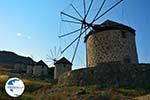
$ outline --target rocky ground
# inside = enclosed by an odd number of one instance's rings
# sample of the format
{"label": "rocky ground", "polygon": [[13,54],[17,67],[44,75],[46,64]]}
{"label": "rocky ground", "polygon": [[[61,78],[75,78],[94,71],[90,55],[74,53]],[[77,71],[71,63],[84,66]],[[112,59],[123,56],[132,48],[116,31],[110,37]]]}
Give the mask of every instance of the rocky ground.
{"label": "rocky ground", "polygon": [[[36,98],[34,99],[39,100],[71,100],[150,100],[150,96],[150,92],[146,91],[142,89],[134,89],[116,88],[111,88],[113,87],[107,88],[100,88],[97,86],[79,87],[75,86],[69,87],[60,87],[56,85],[56,86],[51,87],[47,87],[40,89],[33,94]],[[149,95],[147,95],[148,93]]]}
{"label": "rocky ground", "polygon": [[102,88],[98,86],[94,85],[86,86],[60,86],[56,84],[52,84],[49,80],[45,79],[44,80],[36,79],[30,77],[22,76],[19,74],[15,74],[24,81],[25,85],[25,90],[22,96],[19,97],[14,99],[8,96],[5,91],[5,84],[11,74],[2,70],[4,71],[0,71],[0,100],[150,100],[150,89],[136,88],[115,88],[111,87],[107,88]]}

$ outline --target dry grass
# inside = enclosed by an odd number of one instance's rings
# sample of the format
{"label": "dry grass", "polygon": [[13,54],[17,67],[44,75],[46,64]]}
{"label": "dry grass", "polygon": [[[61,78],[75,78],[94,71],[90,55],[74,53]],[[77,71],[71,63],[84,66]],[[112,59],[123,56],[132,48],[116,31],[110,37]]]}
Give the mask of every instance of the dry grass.
{"label": "dry grass", "polygon": [[[27,78],[23,77],[25,78],[21,78],[25,84],[25,91],[22,96],[17,99],[20,100],[18,99],[25,100],[100,100],[122,100],[120,99],[127,100],[125,99],[131,100],[136,97],[141,96],[148,94],[150,94],[150,91],[147,91],[143,89],[136,89],[118,88],[112,88],[114,87],[106,88],[101,88],[96,85],[81,87],[75,86],[71,86],[61,87],[57,85],[54,85],[49,82],[45,81],[37,80],[31,78]],[[6,93],[5,92],[4,87],[5,83],[8,79],[10,77],[8,73],[8,75],[3,73],[0,73],[0,90],[1,88],[0,95],[0,100],[8,100],[10,99]],[[86,92],[82,94],[79,94],[79,93],[83,87],[84,88]]]}
{"label": "dry grass", "polygon": [[[113,87],[107,88],[101,88],[95,85],[94,86],[80,87],[75,86],[61,87],[57,85],[53,85],[55,86],[50,86],[50,87],[48,86],[44,88],[42,88],[32,94],[37,98],[34,99],[39,100],[43,100],[41,99],[50,100],[104,100],[102,99],[109,100],[131,100],[136,97],[139,96],[145,95],[150,93],[142,89],[134,89],[118,88],[111,88]],[[82,89],[80,88],[84,88],[86,92],[82,94],[79,94],[79,91]]]}
{"label": "dry grass", "polygon": [[5,81],[9,79],[9,76],[7,75],[0,75],[0,81]]}

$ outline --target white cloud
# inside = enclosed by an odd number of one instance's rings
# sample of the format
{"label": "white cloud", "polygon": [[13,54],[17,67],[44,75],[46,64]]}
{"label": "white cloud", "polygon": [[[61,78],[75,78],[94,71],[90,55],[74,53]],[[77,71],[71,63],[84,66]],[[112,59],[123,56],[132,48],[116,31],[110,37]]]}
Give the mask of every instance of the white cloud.
{"label": "white cloud", "polygon": [[17,36],[23,38],[27,39],[31,39],[31,36],[30,36],[26,34],[21,33],[17,33]]}
{"label": "white cloud", "polygon": [[31,39],[31,36],[27,36],[27,39]]}
{"label": "white cloud", "polygon": [[19,37],[22,36],[22,33],[17,33],[18,38]]}

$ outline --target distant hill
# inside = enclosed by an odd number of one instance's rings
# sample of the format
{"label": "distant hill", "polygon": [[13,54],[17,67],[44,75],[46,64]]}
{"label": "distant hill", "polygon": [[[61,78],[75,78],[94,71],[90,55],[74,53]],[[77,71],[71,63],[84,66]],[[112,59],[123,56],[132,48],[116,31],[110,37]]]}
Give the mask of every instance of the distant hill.
{"label": "distant hill", "polygon": [[37,62],[34,61],[32,61],[34,60],[29,57],[26,57],[18,55],[16,53],[8,51],[0,51],[0,64],[9,64],[13,65],[17,63],[26,64],[33,64]]}

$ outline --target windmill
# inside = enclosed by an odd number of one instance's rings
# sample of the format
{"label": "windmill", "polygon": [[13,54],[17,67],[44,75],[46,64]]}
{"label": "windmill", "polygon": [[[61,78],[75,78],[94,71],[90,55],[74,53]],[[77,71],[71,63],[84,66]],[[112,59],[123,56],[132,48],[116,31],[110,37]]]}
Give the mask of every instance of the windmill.
{"label": "windmill", "polygon": [[[64,49],[60,52],[63,53],[71,46],[75,43],[76,43],[75,49],[72,58],[72,64],[74,60],[77,52],[82,35],[86,34],[88,32],[96,30],[96,22],[102,18],[100,17],[102,17],[109,12],[123,1],[124,0],[116,0],[113,4],[109,5],[109,8],[105,9],[106,10],[102,12],[103,9],[107,2],[111,0],[103,0],[102,2],[98,2],[102,0],[77,0],[80,1],[80,12],[79,9],[76,7],[79,7],[79,5],[76,5],[74,4],[76,0],[74,0],[69,6],[69,8],[73,10],[69,13],[69,12],[62,11],[61,14],[61,20],[62,22],[70,24],[70,23],[76,25],[76,29],[74,29],[74,30],[59,36],[59,38],[61,38],[69,36],[73,34],[78,33],[78,34]],[[107,54],[107,52],[104,48],[102,51]],[[98,40],[96,36],[95,35],[95,40],[96,38],[98,42]],[[94,16],[92,18],[90,15],[90,14]],[[92,9],[92,8],[97,7],[96,9]],[[98,5],[101,4],[100,6]],[[73,12],[72,14],[70,13]],[[94,12],[96,13],[93,13]]]}
{"label": "windmill", "polygon": [[54,67],[55,62],[59,60],[61,56],[61,50],[60,46],[57,50],[56,46],[52,49],[50,49],[50,54],[47,54],[46,57],[46,62],[48,62],[50,67]]}

